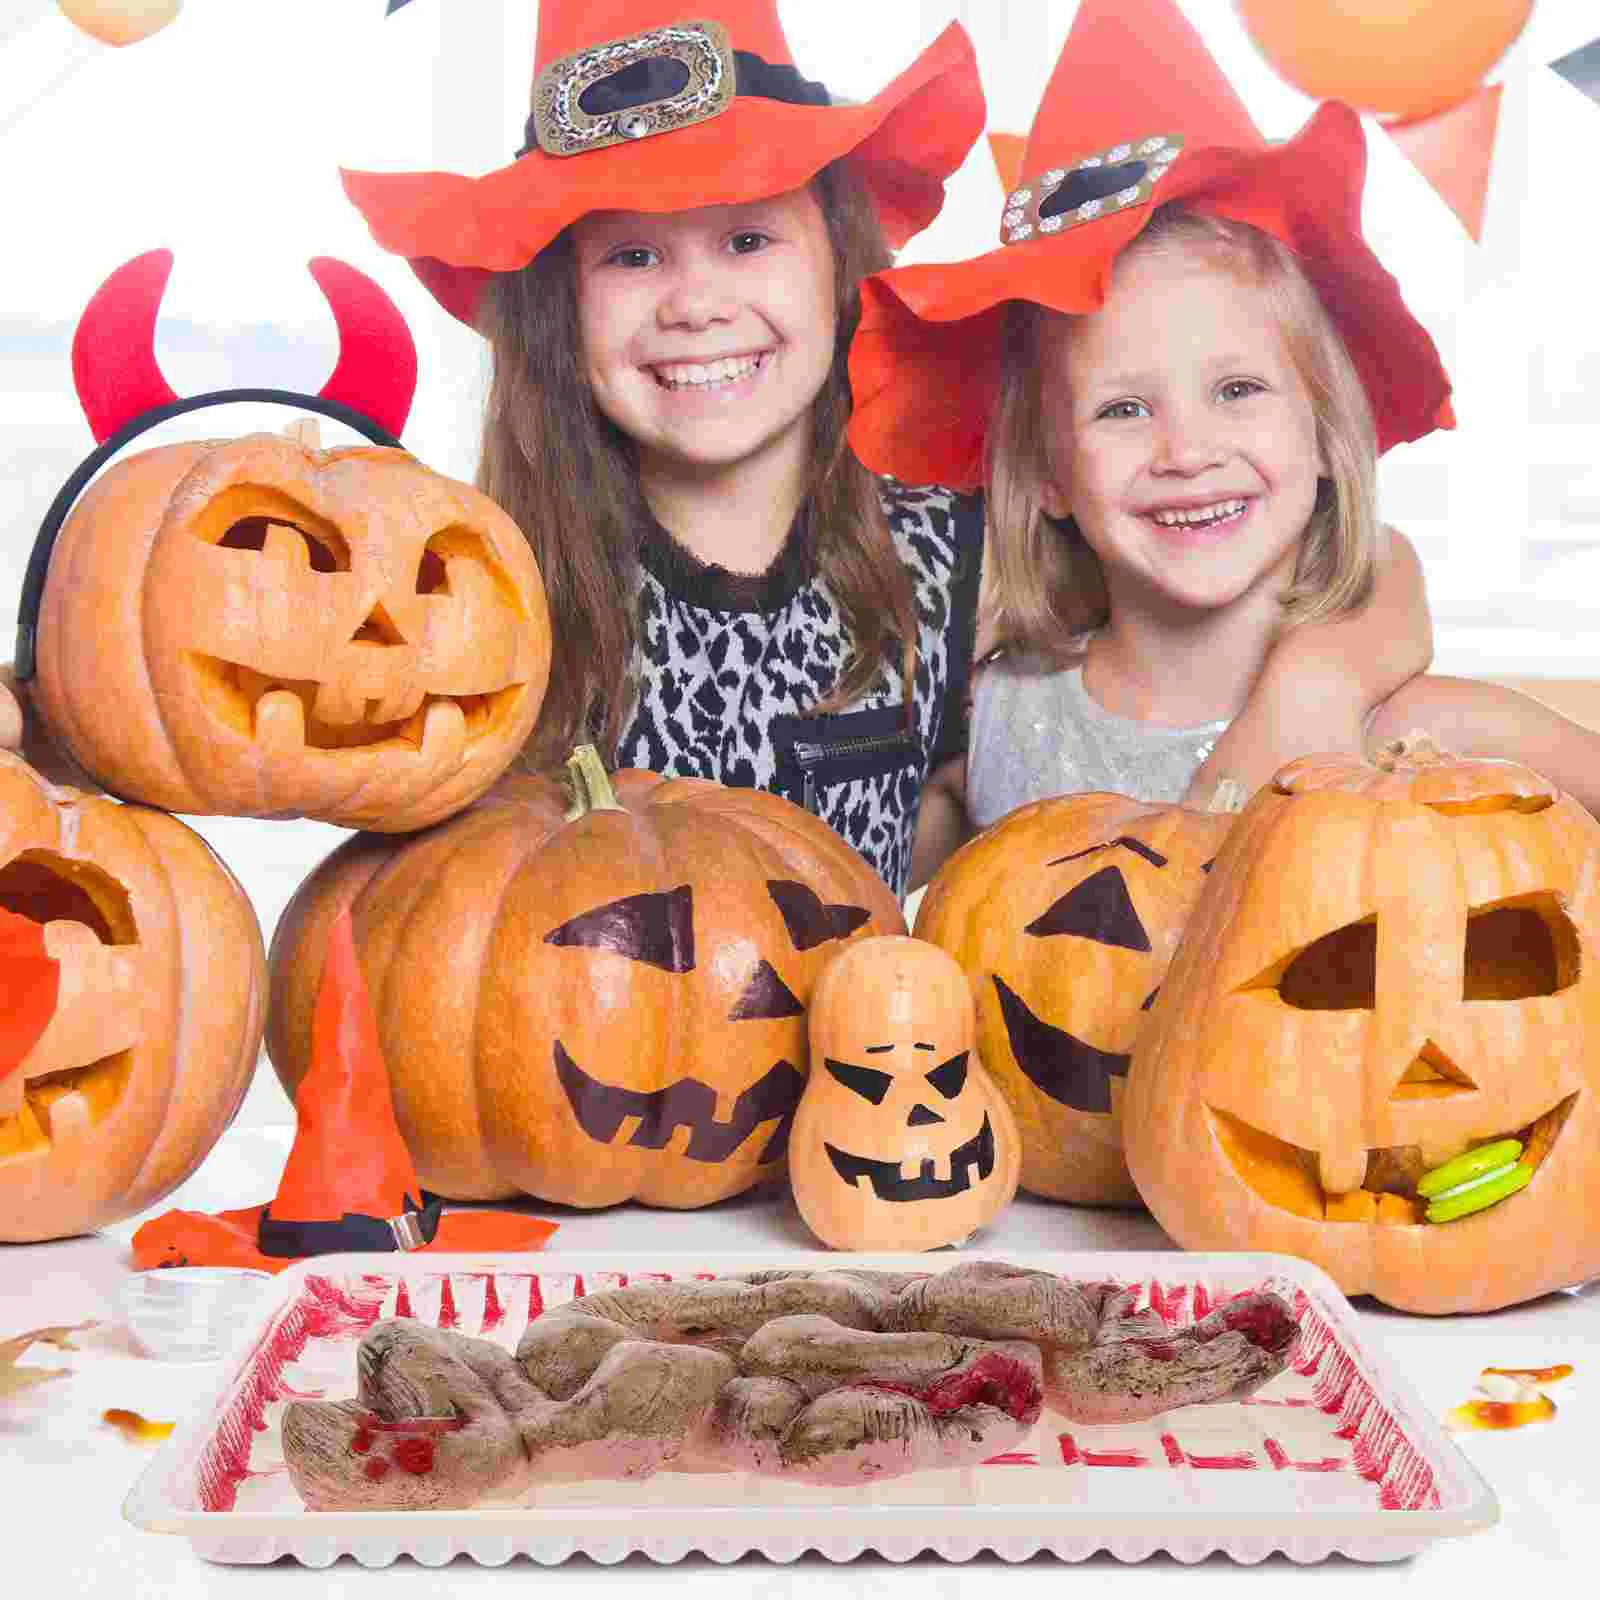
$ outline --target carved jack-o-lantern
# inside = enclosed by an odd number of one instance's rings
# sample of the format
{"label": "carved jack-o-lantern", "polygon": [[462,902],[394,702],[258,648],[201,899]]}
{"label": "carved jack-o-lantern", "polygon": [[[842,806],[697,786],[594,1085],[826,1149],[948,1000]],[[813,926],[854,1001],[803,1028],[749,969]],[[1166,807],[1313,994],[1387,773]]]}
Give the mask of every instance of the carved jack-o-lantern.
{"label": "carved jack-o-lantern", "polygon": [[42,956],[56,965],[54,1002],[42,1031],[0,1083],[0,1242],[59,1238],[117,1221],[159,1201],[194,1171],[235,1113],[254,1069],[262,1031],[265,973],[261,934],[245,894],[197,834],[163,813],[49,785],[16,756],[0,751],[0,908],[40,926]]}
{"label": "carved jack-o-lantern", "polygon": [[[343,825],[403,832],[445,817],[483,792],[516,756],[537,718],[549,669],[549,617],[541,578],[529,545],[510,518],[476,489],[435,474],[399,448],[317,449],[299,439],[263,433],[149,449],[113,462],[84,493],[55,535],[60,498],[29,573],[19,660],[35,654],[29,610],[38,603],[35,700],[47,724],[88,772],[118,795],[181,812],[310,816]],[[148,350],[127,350],[126,324],[152,324],[171,258],[158,252],[121,268],[85,313],[74,352],[81,393],[105,449],[173,409],[228,399],[227,394],[178,403],[161,386]],[[407,330],[376,287],[337,262],[313,264],[345,333],[357,326],[369,366],[374,325],[415,365]],[[328,391],[311,403],[338,416],[356,351],[347,349]],[[116,364],[145,371],[147,388],[115,389]]]}
{"label": "carved jack-o-lantern", "polygon": [[[1450,1312],[1501,1307],[1600,1271],[1600,1111],[1600,824],[1535,774],[1505,761],[1457,761],[1424,744],[1392,747],[1379,770],[1336,757],[1291,763],[1250,802],[1224,846],[1136,1051],[1123,1111],[1129,1165],[1156,1219],[1187,1248],[1285,1251],[1317,1262],[1349,1293],[1369,1293],[1406,1310]],[[1522,1191],[1458,1220],[1427,1222],[1417,1180],[1468,1151],[1516,1138],[1532,1177]]]}
{"label": "carved jack-o-lantern", "polygon": [[1140,1199],[1124,1162],[1121,1131],[1123,1090],[1133,1044],[1232,818],[1139,802],[1116,794],[1092,793],[1038,801],[1018,809],[963,847],[942,868],[927,892],[916,920],[915,934],[949,952],[968,973],[978,1005],[980,1053],[1017,1116],[1022,1142],[1022,1187],[1042,1196],[1086,1204],[1137,1205]]}
{"label": "carved jack-o-lantern", "polygon": [[827,825],[772,794],[629,770],[607,777],[587,748],[575,759],[576,805],[562,785],[544,779],[507,779],[462,815],[412,841],[356,837],[334,852],[291,901],[275,934],[269,1053],[291,1093],[307,1066],[315,985],[328,925],[341,905],[352,901],[357,945],[373,999],[400,1126],[427,1190],[469,1200],[523,1193],[588,1208],[634,1198],[670,1208],[709,1205],[781,1171],[806,1068],[805,1006],[819,970],[846,939],[904,929],[894,897],[867,864]]}
{"label": "carved jack-o-lantern", "polygon": [[949,955],[922,940],[890,936],[863,940],[832,958],[812,995],[809,1023],[811,1070],[796,1118],[790,1165],[796,1201],[808,1226],[827,1244],[844,1249],[926,1249],[963,1239],[993,1218],[1016,1194],[1021,1158],[1015,1118],[978,1058],[974,1004],[965,974]]}

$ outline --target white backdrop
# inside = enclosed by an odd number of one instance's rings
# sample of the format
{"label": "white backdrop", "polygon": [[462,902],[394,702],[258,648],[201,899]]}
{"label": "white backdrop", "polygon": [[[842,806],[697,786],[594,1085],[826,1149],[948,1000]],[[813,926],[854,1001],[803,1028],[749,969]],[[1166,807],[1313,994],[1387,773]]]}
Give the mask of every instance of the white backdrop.
{"label": "white backdrop", "polygon": [[[59,484],[92,446],[69,380],[71,327],[90,293],[119,262],[160,244],[178,256],[155,342],[165,375],[179,393],[246,384],[317,390],[335,361],[335,330],[304,263],[315,254],[339,255],[380,281],[400,305],[417,337],[422,377],[405,442],[435,469],[471,477],[484,369],[478,340],[438,311],[402,263],[377,250],[338,186],[336,166],[483,172],[502,164],[521,141],[534,42],[535,0],[416,0],[386,21],[381,0],[187,0],[176,24],[141,45],[116,52],[83,37],[45,0],[0,0],[0,212],[7,220],[0,298],[0,651],[6,648],[32,534]],[[1440,344],[1457,386],[1458,431],[1393,451],[1380,470],[1385,512],[1416,541],[1427,569],[1441,670],[1496,676],[1594,677],[1600,597],[1600,317],[1594,309],[1593,263],[1600,255],[1592,175],[1600,108],[1544,65],[1600,33],[1595,0],[1538,0],[1528,31],[1495,73],[1506,84],[1483,243],[1478,246],[1377,126],[1369,124],[1368,234]],[[977,45],[995,130],[1024,132],[1076,8],[1069,0],[779,0],[796,63],[846,97],[870,96],[955,16]],[[295,882],[342,835],[323,826],[208,819],[197,823],[246,883],[269,933]],[[1311,108],[1258,58],[1227,0],[1185,0],[1185,8],[1268,137],[1291,134]],[[951,182],[946,211],[901,259],[952,259],[990,248],[1003,196],[984,140]],[[180,419],[172,433],[283,425],[280,412]],[[244,1113],[258,1121],[292,1114],[268,1073]]]}

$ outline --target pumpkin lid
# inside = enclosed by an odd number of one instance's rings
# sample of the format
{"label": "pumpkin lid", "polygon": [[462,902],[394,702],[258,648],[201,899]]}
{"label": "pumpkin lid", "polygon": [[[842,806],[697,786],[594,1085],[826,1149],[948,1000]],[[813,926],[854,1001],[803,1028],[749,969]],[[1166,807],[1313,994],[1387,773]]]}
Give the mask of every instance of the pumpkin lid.
{"label": "pumpkin lid", "polygon": [[1426,730],[1416,730],[1386,745],[1371,763],[1347,754],[1323,754],[1298,758],[1278,771],[1271,786],[1277,794],[1288,796],[1328,790],[1356,793],[1373,800],[1405,800],[1450,812],[1512,809],[1531,812],[1544,809],[1560,799],[1560,791],[1543,776],[1511,760],[1481,757],[1460,757],[1440,747]]}

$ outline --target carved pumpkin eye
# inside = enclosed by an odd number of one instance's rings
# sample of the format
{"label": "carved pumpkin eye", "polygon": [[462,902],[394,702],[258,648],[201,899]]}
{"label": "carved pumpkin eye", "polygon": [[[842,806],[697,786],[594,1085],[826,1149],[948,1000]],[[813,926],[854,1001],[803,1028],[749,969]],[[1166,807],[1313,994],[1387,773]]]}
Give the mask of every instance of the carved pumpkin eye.
{"label": "carved pumpkin eye", "polygon": [[876,1070],[830,1059],[825,1059],[825,1068],[840,1084],[875,1105],[880,1105],[893,1081],[892,1075]]}
{"label": "carved pumpkin eye", "polygon": [[1315,1010],[1374,1009],[1376,993],[1376,920],[1370,917],[1323,935],[1247,988],[1275,988],[1283,1002],[1300,1009]]}
{"label": "carved pumpkin eye", "polygon": [[870,911],[862,906],[826,903],[806,884],[790,880],[769,880],[767,887],[770,896],[779,909],[792,943],[797,950],[805,951],[830,940],[847,938],[870,919]]}
{"label": "carved pumpkin eye", "polygon": [[947,1099],[952,1099],[961,1093],[967,1079],[969,1051],[962,1051],[926,1074],[926,1081]]}
{"label": "carved pumpkin eye", "polygon": [[342,542],[328,532],[319,538],[297,524],[263,515],[242,517],[231,523],[218,542],[224,548],[262,551],[266,549],[270,530],[282,529],[302,540],[312,570],[323,573],[350,570],[349,555]]}
{"label": "carved pumpkin eye", "polygon": [[1133,904],[1121,869],[1109,865],[1078,883],[1025,928],[1025,933],[1036,938],[1070,934],[1109,945],[1147,953],[1153,946]]}
{"label": "carved pumpkin eye", "polygon": [[1580,946],[1575,927],[1555,896],[1546,892],[1471,910],[1467,920],[1462,999],[1469,1001],[1507,1001],[1554,994],[1575,984],[1579,976]]}
{"label": "carved pumpkin eye", "polygon": [[760,960],[739,999],[729,1014],[730,1021],[785,1018],[803,1014],[804,1007],[768,961]]}
{"label": "carved pumpkin eye", "polygon": [[672,890],[626,896],[577,915],[546,934],[544,943],[601,949],[678,974],[695,970],[691,887],[684,884]]}

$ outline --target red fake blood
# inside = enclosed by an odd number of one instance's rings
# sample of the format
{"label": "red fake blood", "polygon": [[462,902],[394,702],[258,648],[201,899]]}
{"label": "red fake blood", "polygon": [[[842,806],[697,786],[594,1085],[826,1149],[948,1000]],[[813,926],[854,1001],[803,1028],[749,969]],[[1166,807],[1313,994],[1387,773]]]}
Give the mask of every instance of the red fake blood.
{"label": "red fake blood", "polygon": [[359,1427],[351,1440],[350,1448],[352,1453],[358,1455],[365,1455],[369,1453],[374,1442],[374,1435],[367,1427]]}
{"label": "red fake blood", "polygon": [[435,1448],[433,1441],[425,1437],[407,1437],[399,1441],[395,1447],[394,1460],[403,1470],[414,1475],[421,1476],[432,1470],[434,1464]]}
{"label": "red fake blood", "polygon": [[1043,1390],[1031,1371],[1019,1361],[996,1353],[987,1353],[960,1372],[952,1373],[921,1390],[885,1381],[872,1381],[861,1386],[904,1394],[923,1402],[934,1415],[942,1415],[978,1403],[1002,1410],[1020,1424],[1036,1420],[1042,1408]]}
{"label": "red fake blood", "polygon": [[447,1330],[457,1328],[459,1317],[453,1293],[452,1283],[449,1277],[443,1277],[438,1322],[439,1328]]}
{"label": "red fake blood", "polygon": [[1251,1344],[1273,1353],[1280,1353],[1288,1349],[1298,1333],[1298,1323],[1282,1308],[1267,1299],[1248,1304],[1240,1304],[1224,1308],[1223,1319],[1225,1330],[1241,1332]]}
{"label": "red fake blood", "polygon": [[398,1284],[394,1311],[393,1315],[397,1318],[405,1317],[410,1319],[414,1315],[406,1284],[403,1279]]}
{"label": "red fake blood", "polygon": [[491,1273],[485,1275],[485,1297],[483,1315],[479,1334],[487,1335],[501,1325],[505,1317],[505,1311],[498,1297],[495,1275]]}
{"label": "red fake blood", "polygon": [[359,1418],[359,1424],[362,1429],[377,1433],[417,1435],[435,1435],[458,1431],[466,1426],[465,1418],[459,1417],[411,1417],[390,1421],[369,1413],[362,1413]]}
{"label": "red fake blood", "polygon": [[364,1468],[364,1474],[369,1481],[380,1482],[385,1478],[389,1471],[389,1463],[381,1457],[373,1457],[366,1462]]}

